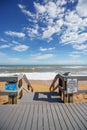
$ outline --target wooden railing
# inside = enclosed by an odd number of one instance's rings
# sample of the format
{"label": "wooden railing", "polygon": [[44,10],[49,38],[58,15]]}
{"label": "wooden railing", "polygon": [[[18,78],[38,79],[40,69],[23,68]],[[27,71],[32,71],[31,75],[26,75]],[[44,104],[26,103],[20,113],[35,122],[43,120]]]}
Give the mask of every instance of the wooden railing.
{"label": "wooden railing", "polygon": [[57,89],[59,84],[57,82],[59,79],[58,75],[56,75],[55,78],[54,78],[52,83],[49,89],[52,93],[53,92]]}
{"label": "wooden railing", "polygon": [[[67,83],[68,79],[75,79],[78,81],[76,82],[81,81],[87,81],[87,76],[85,75],[81,75],[83,76],[79,75],[78,76],[76,75],[71,76],[73,75],[70,76],[70,75],[57,74],[54,79],[49,89],[51,90],[49,91],[54,91],[57,87],[59,91],[58,91],[61,98],[64,102],[64,103],[69,102],[67,103],[72,102],[73,102],[73,94],[87,93],[87,90],[78,90],[78,88],[77,89],[76,93],[75,91],[73,91],[69,93],[68,94],[67,87],[68,84]],[[78,86],[78,85],[77,83],[77,88]]]}
{"label": "wooden railing", "polygon": [[30,91],[33,92],[33,88],[30,83],[25,74],[23,75],[23,79],[27,84],[27,85],[28,90],[32,90]]}
{"label": "wooden railing", "polygon": [[[7,95],[8,97],[8,103],[11,104],[17,104],[17,97],[19,96],[20,99],[23,95],[23,90],[27,91],[25,92],[31,92],[29,91],[33,92],[33,88],[30,83],[26,76],[27,75],[18,75],[20,76],[14,75],[16,76],[10,76],[6,78],[6,76],[4,77],[5,76],[1,77],[0,78],[1,83],[2,82],[6,82],[10,84],[14,84],[12,83],[17,84],[17,89],[16,90],[12,90],[0,91],[0,96],[2,96]],[[23,79],[26,83],[27,85],[27,89],[23,84]]]}

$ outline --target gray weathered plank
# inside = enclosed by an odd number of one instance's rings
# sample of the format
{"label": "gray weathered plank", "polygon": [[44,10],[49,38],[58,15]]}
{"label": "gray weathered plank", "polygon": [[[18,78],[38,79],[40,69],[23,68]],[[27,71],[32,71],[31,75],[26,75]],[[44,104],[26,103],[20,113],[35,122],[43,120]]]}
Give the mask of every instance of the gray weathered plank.
{"label": "gray weathered plank", "polygon": [[34,112],[32,123],[32,128],[31,126],[32,130],[37,130],[38,126],[38,105],[37,104],[33,107],[35,107]]}
{"label": "gray weathered plank", "polygon": [[81,105],[75,104],[72,105],[76,108],[76,112],[77,110],[86,121],[87,119],[87,110],[85,114],[83,110],[85,109],[81,109],[80,106]]}
{"label": "gray weathered plank", "polygon": [[32,126],[33,117],[34,113],[34,108],[35,110],[34,104],[31,104],[30,109],[29,111],[27,120],[25,130],[31,130]]}
{"label": "gray weathered plank", "polygon": [[81,103],[81,104],[86,111],[87,111],[87,103]]}
{"label": "gray weathered plank", "polygon": [[48,120],[47,111],[46,104],[43,104],[43,120],[44,130],[49,130],[49,124]]}
{"label": "gray weathered plank", "polygon": [[[33,100],[34,94],[35,93],[29,93],[31,94],[27,94],[21,99],[23,99],[22,102],[21,102],[16,105],[0,105],[0,130],[86,130],[87,128],[87,103],[74,103],[66,104],[55,102],[57,103],[51,102],[47,102],[47,100],[45,100],[41,101],[42,96],[44,98],[45,98],[49,96],[48,94],[48,96],[44,94],[40,93],[40,101],[37,100],[35,101]],[[55,96],[51,98],[55,98]]]}
{"label": "gray weathered plank", "polygon": [[55,104],[51,104],[51,110],[52,116],[54,121],[55,127],[56,130],[61,130],[60,121],[59,123],[59,118],[57,116],[56,111],[54,105]]}
{"label": "gray weathered plank", "polygon": [[83,117],[79,111],[77,110],[76,109],[74,105],[71,105],[72,108],[80,121],[81,127],[85,130],[87,130],[87,122]]}
{"label": "gray weathered plank", "polygon": [[23,117],[22,121],[20,125],[19,130],[25,130],[27,121],[29,114],[30,108],[30,104],[28,105],[26,105],[26,109],[24,114]]}
{"label": "gray weathered plank", "polygon": [[56,113],[57,111],[57,116],[59,117],[59,121],[61,125],[62,130],[67,130],[67,127],[62,115],[62,114],[59,108],[60,107],[58,106],[62,104],[57,104],[56,106],[55,104]]}
{"label": "gray weathered plank", "polygon": [[47,112],[49,124],[49,129],[51,130],[55,130],[55,126],[52,115],[51,110],[51,108],[49,104],[47,104]]}
{"label": "gray weathered plank", "polygon": [[[11,110],[12,108],[11,115],[10,113],[7,119],[1,129],[4,130],[6,130],[8,127],[16,112],[18,108],[18,106],[13,107],[15,106],[10,106],[9,106]],[[8,110],[5,111],[8,112]]]}
{"label": "gray weathered plank", "polygon": [[23,118],[26,111],[26,105],[23,105],[18,117],[13,128],[13,130],[15,130],[19,129],[20,126]]}
{"label": "gray weathered plank", "polygon": [[79,130],[79,128],[77,124],[72,115],[73,113],[70,112],[67,106],[68,105],[69,107],[69,104],[64,104],[66,105],[63,105],[64,110],[65,108],[65,113],[66,113],[72,125],[74,130]]}
{"label": "gray weathered plank", "polygon": [[78,126],[80,130],[85,130],[85,128],[82,123],[79,119],[75,112],[75,109],[72,109],[71,104],[69,105],[67,105],[69,111],[71,112],[74,119]]}
{"label": "gray weathered plank", "polygon": [[10,107],[6,107],[8,108],[1,112],[3,113],[0,115],[0,128],[4,125],[6,121],[9,117],[10,113],[12,112],[12,108]]}
{"label": "gray weathered plank", "polygon": [[43,108],[42,104],[39,105],[38,114],[38,130],[43,130]]}
{"label": "gray weathered plank", "polygon": [[78,106],[85,115],[87,116],[87,110],[85,110],[83,106],[81,106],[83,105],[78,103]]}
{"label": "gray weathered plank", "polygon": [[[62,105],[59,105],[59,109],[60,109],[62,115],[67,127],[67,129],[71,129],[72,130],[73,128],[73,127],[66,113],[65,105],[64,104],[60,104]],[[63,106],[64,106],[64,107],[63,108]]]}
{"label": "gray weathered plank", "polygon": [[20,115],[20,113],[22,109],[22,105],[18,106],[18,109],[16,109],[16,112],[13,117],[13,118],[10,123],[7,129],[10,130],[12,130],[13,129],[15,124],[17,120]]}

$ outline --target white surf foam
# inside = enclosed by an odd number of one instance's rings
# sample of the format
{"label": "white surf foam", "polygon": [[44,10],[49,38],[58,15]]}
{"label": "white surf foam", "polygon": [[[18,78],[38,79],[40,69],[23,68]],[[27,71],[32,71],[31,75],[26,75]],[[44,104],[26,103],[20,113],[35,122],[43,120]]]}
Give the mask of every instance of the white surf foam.
{"label": "white surf foam", "polygon": [[47,72],[41,73],[35,72],[33,73],[1,73],[0,76],[11,76],[15,75],[24,74],[26,75],[28,79],[33,80],[53,80],[57,73]]}

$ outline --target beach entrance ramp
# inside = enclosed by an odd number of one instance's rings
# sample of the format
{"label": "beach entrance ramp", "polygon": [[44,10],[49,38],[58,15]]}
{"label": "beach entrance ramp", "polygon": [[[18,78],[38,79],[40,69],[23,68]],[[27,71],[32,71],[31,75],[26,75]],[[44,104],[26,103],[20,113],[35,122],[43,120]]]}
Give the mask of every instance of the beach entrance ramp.
{"label": "beach entrance ramp", "polygon": [[56,92],[35,92],[31,93],[25,93],[21,99],[19,103],[19,104],[23,104],[34,103],[63,103],[63,102],[60,97],[58,93]]}
{"label": "beach entrance ramp", "polygon": [[59,95],[58,92],[33,92],[33,93],[26,91],[28,92],[24,94],[19,102],[15,105],[0,105],[0,130],[87,130],[87,103],[68,103],[64,104]]}
{"label": "beach entrance ramp", "polygon": [[34,103],[25,102],[27,103],[21,102],[20,104],[14,105],[0,105],[0,130],[87,130],[87,103],[81,103],[77,104],[69,103],[71,104],[57,103]]}

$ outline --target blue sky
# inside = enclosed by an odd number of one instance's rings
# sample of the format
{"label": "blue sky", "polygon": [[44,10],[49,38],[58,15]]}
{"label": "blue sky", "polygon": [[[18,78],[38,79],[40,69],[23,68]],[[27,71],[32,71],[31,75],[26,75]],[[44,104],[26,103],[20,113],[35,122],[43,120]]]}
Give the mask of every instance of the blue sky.
{"label": "blue sky", "polygon": [[87,64],[87,0],[34,0],[3,0],[1,1],[0,2],[0,64],[72,64]]}

